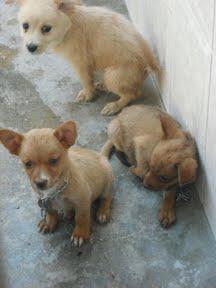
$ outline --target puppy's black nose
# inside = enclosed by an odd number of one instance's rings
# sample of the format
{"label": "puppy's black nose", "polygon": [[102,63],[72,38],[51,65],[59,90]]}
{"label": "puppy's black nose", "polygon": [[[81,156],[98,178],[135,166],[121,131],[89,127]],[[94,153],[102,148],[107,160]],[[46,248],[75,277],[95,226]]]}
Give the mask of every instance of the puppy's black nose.
{"label": "puppy's black nose", "polygon": [[43,180],[43,181],[38,182],[40,181],[35,181],[35,183],[37,187],[37,188],[42,190],[46,189],[48,182],[47,180]]}
{"label": "puppy's black nose", "polygon": [[28,51],[32,53],[36,51],[38,47],[37,45],[30,43],[32,44],[27,45],[27,49],[30,50]]}

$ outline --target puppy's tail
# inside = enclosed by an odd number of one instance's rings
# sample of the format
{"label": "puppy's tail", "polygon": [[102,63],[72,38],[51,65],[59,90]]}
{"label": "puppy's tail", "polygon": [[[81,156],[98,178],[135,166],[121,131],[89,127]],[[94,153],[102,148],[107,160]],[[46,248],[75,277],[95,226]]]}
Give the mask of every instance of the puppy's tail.
{"label": "puppy's tail", "polygon": [[113,154],[115,154],[122,164],[128,167],[131,167],[131,164],[130,164],[128,159],[125,153],[117,150],[113,144],[110,140],[107,140],[107,141],[102,148],[101,153],[104,156],[109,159],[111,158]]}
{"label": "puppy's tail", "polygon": [[144,42],[143,43],[143,52],[144,68],[144,72],[149,74],[153,72],[155,74],[158,86],[158,87],[161,91],[162,88],[164,75],[163,70],[160,65],[153,52],[149,46],[148,43]]}
{"label": "puppy's tail", "polygon": [[151,66],[151,68],[155,74],[159,87],[159,89],[162,89],[164,74],[162,69],[157,61],[157,59]]}
{"label": "puppy's tail", "polygon": [[163,71],[158,62],[155,58],[153,55],[151,60],[149,64],[148,62],[147,68],[146,66],[147,73],[151,73],[153,72],[155,74],[158,86],[158,87],[161,91],[163,85],[163,81],[164,75]]}
{"label": "puppy's tail", "polygon": [[114,146],[113,143],[109,140],[107,140],[107,141],[102,148],[100,154],[101,154],[107,158],[110,159],[112,155],[113,154],[115,149],[114,150]]}

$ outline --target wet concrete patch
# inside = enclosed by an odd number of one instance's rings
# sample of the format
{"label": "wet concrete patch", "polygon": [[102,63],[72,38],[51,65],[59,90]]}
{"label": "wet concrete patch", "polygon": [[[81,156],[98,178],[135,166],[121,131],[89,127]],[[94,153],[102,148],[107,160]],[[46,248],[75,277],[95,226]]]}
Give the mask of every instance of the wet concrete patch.
{"label": "wet concrete patch", "polygon": [[8,19],[7,25],[17,25],[18,23],[18,22],[17,18],[13,18],[9,20]]}
{"label": "wet concrete patch", "polygon": [[59,119],[42,101],[38,93],[35,88],[30,81],[26,80],[22,75],[11,70],[8,71],[2,70],[0,72],[0,85],[1,89],[0,94],[0,106],[1,122],[3,122],[6,127],[15,127],[19,129],[27,131],[33,128],[40,127],[55,127],[59,123]]}
{"label": "wet concrete patch", "polygon": [[4,69],[8,68],[12,65],[12,61],[17,54],[17,49],[12,49],[4,45],[0,44],[0,69]]}
{"label": "wet concrete patch", "polygon": [[62,78],[57,82],[57,87],[59,87],[60,88],[65,86],[65,84],[66,86],[69,81],[70,83],[70,79],[71,80],[69,76],[66,76]]}

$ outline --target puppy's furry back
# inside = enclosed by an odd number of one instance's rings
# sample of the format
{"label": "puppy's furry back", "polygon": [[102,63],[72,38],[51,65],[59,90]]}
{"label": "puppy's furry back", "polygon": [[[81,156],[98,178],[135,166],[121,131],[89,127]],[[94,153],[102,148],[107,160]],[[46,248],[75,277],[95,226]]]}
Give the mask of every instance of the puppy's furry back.
{"label": "puppy's furry back", "polygon": [[[148,45],[139,32],[137,32],[128,20],[122,15],[108,9],[102,7],[86,6],[78,6],[75,9],[74,13],[71,14],[71,20],[75,29],[79,28],[83,31],[83,35],[89,46],[90,58],[91,56],[96,69],[103,69],[109,67],[113,67],[121,65],[131,65],[133,68],[133,63],[143,68],[143,73],[153,71],[157,74],[158,78],[160,78],[161,74],[160,66]],[[82,36],[78,33],[79,40],[76,39],[77,43],[81,40]],[[73,32],[73,38],[76,37]]]}

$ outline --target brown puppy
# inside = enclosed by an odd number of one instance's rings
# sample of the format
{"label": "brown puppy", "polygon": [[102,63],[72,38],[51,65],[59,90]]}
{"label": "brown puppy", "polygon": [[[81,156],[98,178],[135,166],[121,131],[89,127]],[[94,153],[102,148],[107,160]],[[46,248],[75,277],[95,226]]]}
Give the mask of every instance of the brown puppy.
{"label": "brown puppy", "polygon": [[182,130],[174,119],[166,113],[157,108],[143,105],[134,105],[123,110],[108,126],[108,135],[109,139],[102,149],[102,154],[108,156],[113,146],[115,146],[116,150],[125,153],[129,162],[132,166],[130,169],[132,173],[143,179],[144,186],[151,189],[164,191],[164,197],[159,215],[159,220],[164,227],[170,226],[176,219],[174,208],[176,190],[178,186],[182,187],[187,184],[194,182],[196,178],[197,162],[195,144],[189,133]]}
{"label": "brown puppy", "polygon": [[79,246],[90,237],[90,219],[91,205],[94,200],[100,197],[100,205],[97,214],[97,218],[100,223],[104,223],[109,220],[110,212],[110,206],[112,198],[112,184],[113,178],[111,166],[106,158],[96,152],[76,147],[71,147],[74,143],[77,137],[76,126],[72,120],[64,123],[55,129],[34,129],[25,134],[20,134],[13,131],[2,129],[0,131],[0,140],[5,147],[13,154],[18,155],[24,165],[32,186],[37,194],[41,206],[46,212],[45,218],[40,221],[38,225],[40,232],[45,233],[55,231],[58,221],[58,213],[62,211],[65,215],[69,215],[74,208],[75,211],[75,220],[76,224],[71,239],[75,245]]}
{"label": "brown puppy", "polygon": [[91,7],[80,5],[82,1],[76,0],[20,0],[21,5],[19,15],[19,19],[21,26],[21,32],[24,44],[30,53],[35,54],[43,53],[45,50],[50,49],[66,58],[79,76],[84,89],[80,91],[76,99],[77,102],[84,102],[92,100],[94,89],[94,72],[103,70],[105,86],[108,90],[117,94],[121,98],[117,101],[106,105],[102,111],[102,115],[111,115],[119,111],[130,102],[140,96],[142,82],[151,70],[154,72],[160,81],[161,73],[159,65],[147,43],[128,20],[122,15],[101,7]]}

